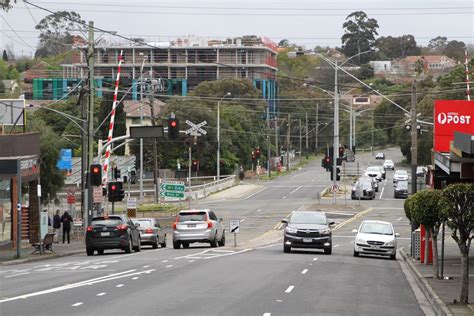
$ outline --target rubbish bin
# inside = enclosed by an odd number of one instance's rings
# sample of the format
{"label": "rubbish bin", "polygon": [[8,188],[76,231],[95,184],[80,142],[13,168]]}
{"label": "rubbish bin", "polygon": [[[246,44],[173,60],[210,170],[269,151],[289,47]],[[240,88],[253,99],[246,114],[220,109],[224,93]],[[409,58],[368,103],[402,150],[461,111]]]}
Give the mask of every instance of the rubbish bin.
{"label": "rubbish bin", "polygon": [[420,258],[420,250],[421,242],[420,229],[418,228],[412,232],[413,244],[413,258],[417,260],[421,259]]}

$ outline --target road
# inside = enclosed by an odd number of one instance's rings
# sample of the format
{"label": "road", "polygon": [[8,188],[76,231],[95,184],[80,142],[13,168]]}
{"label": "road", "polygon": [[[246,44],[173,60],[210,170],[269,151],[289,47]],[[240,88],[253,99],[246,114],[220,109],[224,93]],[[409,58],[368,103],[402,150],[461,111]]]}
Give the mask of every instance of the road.
{"label": "road", "polygon": [[[88,257],[84,254],[52,260],[0,268],[0,309],[3,315],[118,315],[353,315],[424,315],[402,270],[403,263],[379,257],[352,257],[354,234],[350,231],[357,227],[363,219],[377,219],[391,221],[400,235],[398,246],[409,247],[409,225],[404,215],[403,200],[393,200],[392,172],[387,173],[387,181],[382,181],[376,200],[368,201],[339,201],[336,207],[331,206],[331,199],[316,202],[314,196],[330,183],[317,160],[297,172],[262,185],[259,189],[242,197],[218,200],[209,199],[198,204],[211,208],[226,221],[232,217],[243,220],[237,249],[231,245],[231,236],[227,235],[227,247],[210,248],[206,245],[193,245],[188,249],[143,249],[141,253],[126,254],[111,251],[102,256]],[[282,233],[279,221],[294,209],[328,209],[328,217],[338,223],[333,232],[333,254],[328,256],[317,250],[308,251],[300,250],[285,255],[282,250]],[[382,163],[371,159],[370,154],[360,154],[359,158],[363,166]],[[402,158],[396,150],[386,150],[386,155],[396,161]]]}

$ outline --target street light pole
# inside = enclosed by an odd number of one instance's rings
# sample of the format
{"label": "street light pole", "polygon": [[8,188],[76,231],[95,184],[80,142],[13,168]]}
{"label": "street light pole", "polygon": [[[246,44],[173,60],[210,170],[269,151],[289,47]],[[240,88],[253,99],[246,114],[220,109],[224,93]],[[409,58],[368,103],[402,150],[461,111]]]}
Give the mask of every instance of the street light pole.
{"label": "street light pole", "polygon": [[352,99],[350,103],[350,108],[349,112],[350,116],[349,123],[349,150],[352,151],[353,149],[353,134],[354,136],[353,129],[353,104]]}
{"label": "street light pole", "polygon": [[[140,126],[143,126],[143,70],[145,61],[147,57],[143,56],[143,59],[140,70]],[[140,187],[140,204],[143,204],[143,169],[144,171],[143,164],[143,138],[140,138],[140,179],[139,177]],[[143,55],[143,53],[139,54]]]}
{"label": "street light pole", "polygon": [[[333,168],[332,172],[333,178],[333,186],[337,186],[337,156],[339,144],[339,104],[338,81],[338,62],[336,61],[334,62],[335,68],[334,66],[335,72],[334,97],[334,128],[333,151]],[[336,205],[337,193],[334,189],[333,196],[333,203]]]}

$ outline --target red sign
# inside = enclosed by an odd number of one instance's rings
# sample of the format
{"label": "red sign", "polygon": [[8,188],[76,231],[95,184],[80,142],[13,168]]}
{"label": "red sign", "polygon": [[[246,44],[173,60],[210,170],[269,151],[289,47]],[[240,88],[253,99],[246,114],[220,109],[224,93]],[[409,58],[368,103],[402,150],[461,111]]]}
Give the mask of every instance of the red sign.
{"label": "red sign", "polygon": [[434,150],[440,152],[450,152],[450,141],[454,140],[454,131],[469,133],[474,135],[474,101],[454,100],[435,100],[434,123]]}
{"label": "red sign", "polygon": [[68,195],[67,198],[67,204],[75,204],[76,202],[75,196]]}

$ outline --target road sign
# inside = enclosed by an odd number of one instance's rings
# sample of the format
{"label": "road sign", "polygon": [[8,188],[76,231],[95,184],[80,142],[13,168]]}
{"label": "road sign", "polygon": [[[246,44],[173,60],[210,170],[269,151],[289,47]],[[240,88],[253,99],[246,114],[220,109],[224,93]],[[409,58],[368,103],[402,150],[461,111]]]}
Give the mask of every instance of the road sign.
{"label": "road sign", "polygon": [[236,234],[240,233],[240,220],[238,219],[232,219],[231,218],[229,228],[230,226],[230,232]]}
{"label": "road sign", "polygon": [[137,209],[137,199],[135,198],[131,198],[131,197],[127,199],[127,209]]}
{"label": "road sign", "polygon": [[163,183],[161,185],[161,190],[164,191],[171,191],[184,192],[185,190],[185,188],[184,183],[177,184]]}
{"label": "road sign", "polygon": [[67,196],[75,196],[75,188],[73,187],[67,187],[66,190]]}
{"label": "road sign", "polygon": [[334,193],[339,191],[339,186],[337,185],[332,185],[331,188],[331,192],[333,192]]}
{"label": "road sign", "polygon": [[96,203],[100,203],[102,202],[103,194],[103,190],[101,186],[94,186],[93,189],[93,202]]}
{"label": "road sign", "polygon": [[180,181],[163,181],[160,185],[160,196],[166,197],[179,198],[184,198],[185,185],[184,182]]}
{"label": "road sign", "polygon": [[185,122],[190,128],[184,132],[187,134],[191,134],[193,136],[201,136],[201,134],[206,135],[207,133],[208,132],[201,128],[207,124],[207,121],[204,121],[198,124],[196,124],[188,120]]}
{"label": "road sign", "polygon": [[75,196],[71,195],[68,195],[67,198],[67,204],[75,204],[76,201]]}
{"label": "road sign", "polygon": [[130,138],[163,138],[164,136],[164,130],[163,126],[132,126],[129,128],[130,134]]}
{"label": "road sign", "polygon": [[160,194],[161,196],[166,197],[183,198],[184,198],[184,194],[182,191],[181,193],[179,192],[161,191]]}

